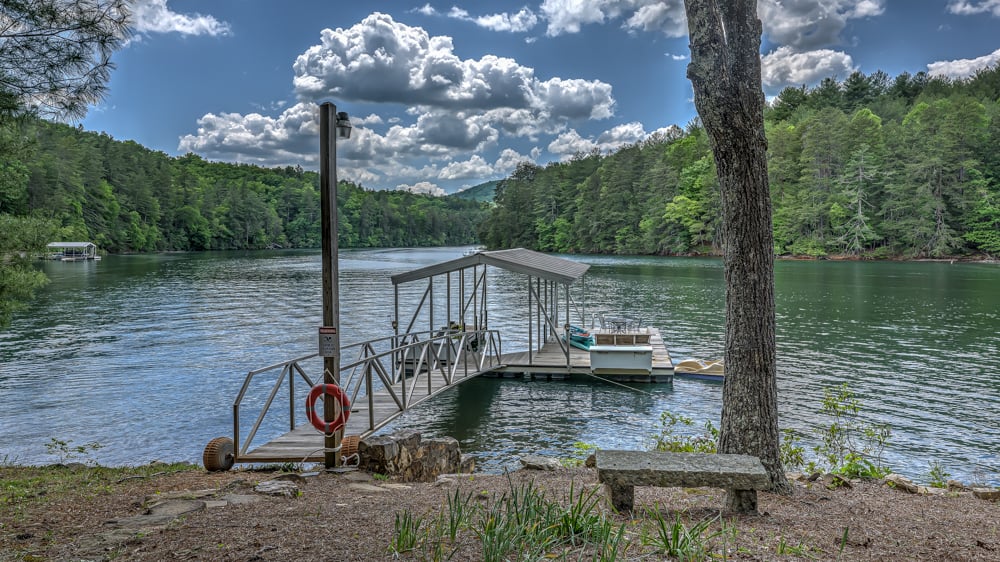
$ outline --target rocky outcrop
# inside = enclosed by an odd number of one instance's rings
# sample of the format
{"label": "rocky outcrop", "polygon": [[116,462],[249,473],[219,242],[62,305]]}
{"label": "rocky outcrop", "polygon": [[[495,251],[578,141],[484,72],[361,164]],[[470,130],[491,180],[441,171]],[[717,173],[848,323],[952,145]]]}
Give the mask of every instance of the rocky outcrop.
{"label": "rocky outcrop", "polygon": [[452,437],[422,439],[420,433],[412,430],[400,430],[390,434],[371,436],[361,440],[358,447],[359,461],[359,469],[392,477],[407,482],[419,481],[424,482],[434,481],[438,475],[461,472],[463,463],[458,441]]}
{"label": "rocky outcrop", "polygon": [[917,493],[918,489],[917,485],[904,476],[894,473],[885,476],[885,481],[896,487],[896,488],[909,493]]}

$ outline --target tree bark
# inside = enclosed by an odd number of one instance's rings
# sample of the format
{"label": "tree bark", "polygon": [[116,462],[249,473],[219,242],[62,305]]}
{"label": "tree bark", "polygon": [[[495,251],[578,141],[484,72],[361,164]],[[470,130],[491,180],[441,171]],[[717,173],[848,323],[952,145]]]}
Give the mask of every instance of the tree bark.
{"label": "tree bark", "polygon": [[[711,142],[721,188],[722,232],[726,287],[725,380],[718,452],[748,454],[760,458],[771,479],[773,492],[791,493],[780,461],[777,404],[772,218],[766,157],[767,143],[764,129],[760,53],[761,23],[756,14],[756,0],[685,0],[691,46],[691,61],[686,72],[693,85],[695,105]],[[730,490],[727,504],[741,500]]]}

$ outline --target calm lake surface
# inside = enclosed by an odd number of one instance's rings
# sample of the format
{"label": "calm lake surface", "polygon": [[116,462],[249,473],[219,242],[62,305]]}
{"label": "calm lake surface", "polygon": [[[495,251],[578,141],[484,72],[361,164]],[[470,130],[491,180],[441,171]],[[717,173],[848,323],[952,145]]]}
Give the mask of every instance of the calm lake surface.
{"label": "calm lake surface", "polygon": [[[205,444],[215,436],[232,435],[232,402],[249,370],[314,352],[321,311],[319,252],[222,253],[109,256],[100,262],[46,262],[43,266],[53,283],[0,334],[0,461],[34,464],[58,460],[45,447],[53,437],[76,446],[95,441],[104,446],[89,457],[107,465],[140,464],[156,459],[199,461]],[[848,382],[869,421],[890,423],[893,432],[885,458],[894,469],[924,482],[932,459],[958,479],[1000,484],[1000,266],[986,264],[809,262],[777,262],[778,374],[781,426],[807,431],[823,421],[817,414],[824,390]],[[532,452],[568,457],[575,441],[606,447],[648,447],[663,410],[718,424],[722,384],[678,379],[671,385],[632,385],[641,392],[592,381],[556,382],[482,379],[465,383],[397,419],[389,428],[423,428],[426,434],[451,435],[480,457],[480,467],[494,472],[517,465],[517,455]],[[588,310],[630,314],[661,330],[673,358],[720,356],[723,345],[724,274],[719,260],[574,256],[592,266],[586,281]],[[341,330],[344,344],[391,334],[392,294],[389,275],[460,256],[464,248],[342,251],[341,257]],[[524,278],[490,269],[491,327],[504,330],[523,321]],[[287,410],[273,412],[255,444],[286,430]],[[504,333],[504,351],[523,349],[527,341]],[[249,404],[261,404],[267,387],[261,387]]]}

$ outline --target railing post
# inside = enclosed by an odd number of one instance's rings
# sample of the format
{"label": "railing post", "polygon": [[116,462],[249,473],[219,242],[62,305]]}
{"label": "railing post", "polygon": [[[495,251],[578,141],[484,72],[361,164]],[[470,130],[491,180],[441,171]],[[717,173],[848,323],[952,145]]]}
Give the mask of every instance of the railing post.
{"label": "railing post", "polygon": [[295,372],[294,368],[297,367],[297,363],[294,362],[288,366],[289,386],[289,404],[290,426],[290,431],[295,429],[295,397],[294,386]]}
{"label": "railing post", "polygon": [[366,382],[368,399],[369,419],[369,430],[373,430],[375,426],[374,397],[374,393],[372,381],[371,365],[369,364],[366,370]]}

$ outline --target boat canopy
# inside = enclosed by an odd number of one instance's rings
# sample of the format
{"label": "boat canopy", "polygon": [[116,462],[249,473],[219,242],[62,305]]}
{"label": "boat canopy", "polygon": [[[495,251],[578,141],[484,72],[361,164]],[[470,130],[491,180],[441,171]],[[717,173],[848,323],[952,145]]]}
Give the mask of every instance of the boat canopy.
{"label": "boat canopy", "polygon": [[48,249],[66,249],[85,250],[89,250],[92,248],[96,249],[96,244],[89,242],[54,242],[46,244]]}
{"label": "boat canopy", "polygon": [[570,285],[582,277],[589,270],[589,265],[523,248],[478,252],[467,256],[394,275],[390,278],[394,285],[435,276],[479,265],[490,265],[514,272],[536,277],[561,284]]}

